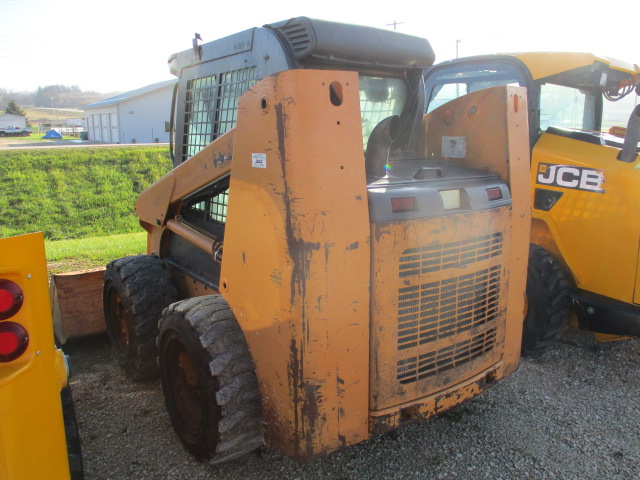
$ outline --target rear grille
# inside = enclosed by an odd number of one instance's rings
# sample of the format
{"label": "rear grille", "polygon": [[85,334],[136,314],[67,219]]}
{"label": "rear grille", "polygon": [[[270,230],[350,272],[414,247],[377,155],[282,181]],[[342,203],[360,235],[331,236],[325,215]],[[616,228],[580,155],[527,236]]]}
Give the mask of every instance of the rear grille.
{"label": "rear grille", "polygon": [[501,267],[497,265],[490,268],[450,279],[400,288],[398,298],[398,338],[397,349],[402,350],[422,345],[456,335],[495,320],[499,309]]}
{"label": "rear grille", "polygon": [[409,384],[425,378],[434,376],[469,362],[484,355],[495,347],[497,334],[496,327],[479,334],[468,340],[431,352],[401,360],[397,362],[397,379],[402,384]]}
{"label": "rear grille", "polygon": [[400,278],[417,275],[422,275],[452,268],[459,268],[500,255],[502,253],[503,237],[501,233],[493,233],[493,234],[447,243],[407,249],[402,252],[400,259],[400,267],[399,274]]}

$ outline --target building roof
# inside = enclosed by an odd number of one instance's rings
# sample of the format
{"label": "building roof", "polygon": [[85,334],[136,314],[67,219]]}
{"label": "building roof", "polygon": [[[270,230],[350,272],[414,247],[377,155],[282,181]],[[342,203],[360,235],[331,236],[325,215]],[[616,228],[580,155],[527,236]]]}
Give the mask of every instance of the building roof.
{"label": "building roof", "polygon": [[114,96],[101,101],[85,105],[79,108],[85,110],[99,108],[115,105],[134,98],[174,85],[179,80],[175,79],[165,81],[156,83],[137,89]]}

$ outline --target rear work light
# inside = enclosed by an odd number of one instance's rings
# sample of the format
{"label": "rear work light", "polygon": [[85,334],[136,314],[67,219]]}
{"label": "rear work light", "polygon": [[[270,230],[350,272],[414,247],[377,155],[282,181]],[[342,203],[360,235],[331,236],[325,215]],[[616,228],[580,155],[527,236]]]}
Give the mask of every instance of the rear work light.
{"label": "rear work light", "polygon": [[4,320],[9,318],[16,314],[20,309],[23,303],[23,293],[19,286],[13,282],[4,279],[0,279],[0,320]]}
{"label": "rear work light", "polygon": [[10,362],[16,359],[22,355],[28,347],[29,339],[28,334],[24,327],[14,322],[9,321],[0,323],[0,363]]}

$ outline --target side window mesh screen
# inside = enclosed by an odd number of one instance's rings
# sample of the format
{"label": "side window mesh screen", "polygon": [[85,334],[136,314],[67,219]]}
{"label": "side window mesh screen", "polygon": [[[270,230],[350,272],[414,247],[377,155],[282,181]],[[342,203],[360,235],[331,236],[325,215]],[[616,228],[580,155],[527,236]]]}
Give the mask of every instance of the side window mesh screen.
{"label": "side window mesh screen", "polygon": [[200,151],[212,141],[234,127],[237,119],[238,98],[256,82],[256,67],[248,67],[246,68],[187,81],[185,104],[185,111],[182,156],[183,162]]}
{"label": "side window mesh screen", "polygon": [[228,189],[218,194],[203,200],[190,206],[190,208],[184,212],[184,217],[190,220],[198,219],[198,220],[210,223],[215,222],[223,224],[226,223],[229,190]]}
{"label": "side window mesh screen", "polygon": [[188,81],[187,85],[184,128],[183,161],[198,152],[208,144],[212,138],[212,128],[213,126],[212,117],[215,113],[215,107],[218,87],[217,86],[217,76],[211,76]]}

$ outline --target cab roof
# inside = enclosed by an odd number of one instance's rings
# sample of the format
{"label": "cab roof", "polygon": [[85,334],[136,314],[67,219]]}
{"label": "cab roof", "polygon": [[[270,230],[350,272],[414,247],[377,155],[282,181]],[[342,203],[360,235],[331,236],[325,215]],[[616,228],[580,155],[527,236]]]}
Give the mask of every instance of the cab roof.
{"label": "cab roof", "polygon": [[569,52],[523,52],[521,53],[501,53],[498,55],[505,55],[517,58],[527,66],[534,80],[547,77],[578,68],[592,65],[598,62],[607,66],[612,69],[627,73],[633,76],[636,81],[640,75],[640,68],[637,64],[633,64],[617,59],[610,57],[596,55],[591,53]]}

